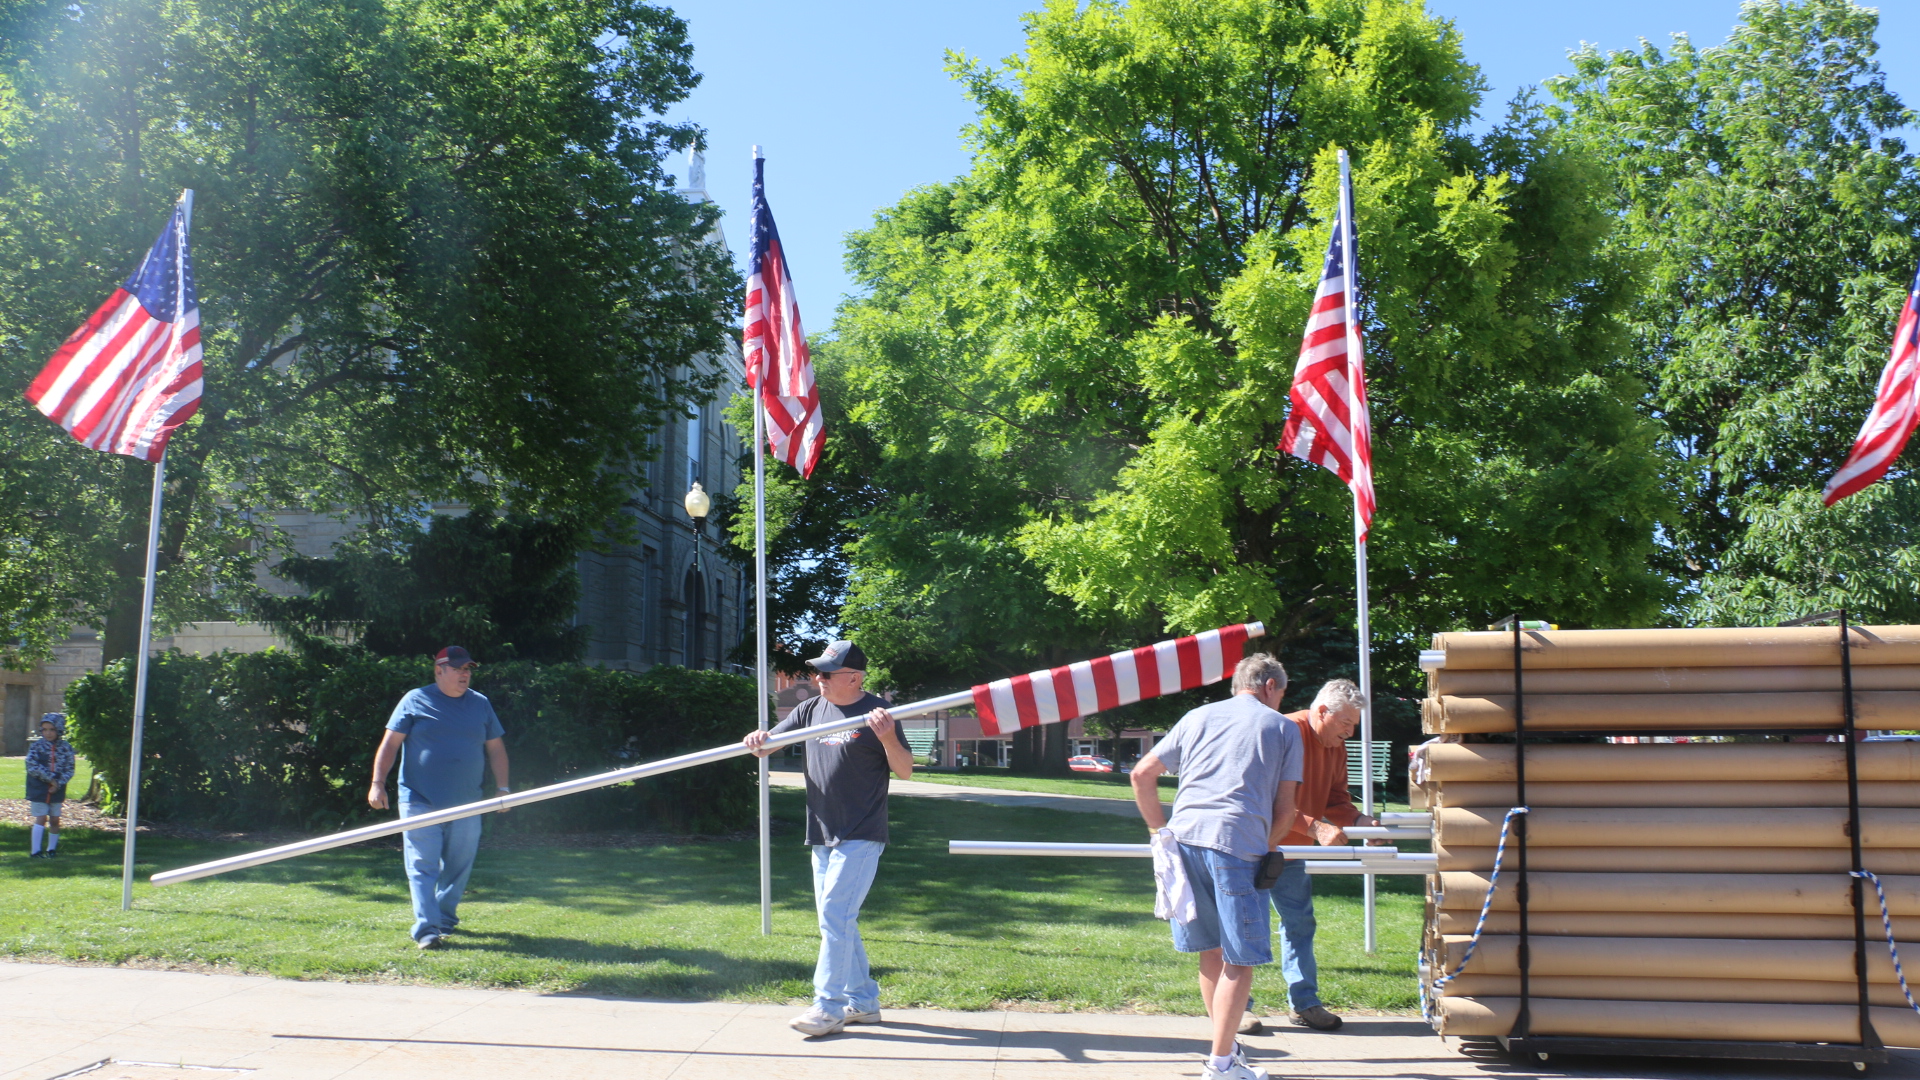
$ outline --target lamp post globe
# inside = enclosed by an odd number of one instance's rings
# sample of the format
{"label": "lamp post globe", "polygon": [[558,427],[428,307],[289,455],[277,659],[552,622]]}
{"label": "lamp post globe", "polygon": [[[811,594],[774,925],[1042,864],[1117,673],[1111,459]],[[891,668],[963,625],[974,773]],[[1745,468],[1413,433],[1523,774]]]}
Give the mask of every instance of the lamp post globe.
{"label": "lamp post globe", "polygon": [[684,506],[689,516],[695,520],[697,524],[703,523],[711,508],[711,499],[699,482],[694,482],[684,499]]}

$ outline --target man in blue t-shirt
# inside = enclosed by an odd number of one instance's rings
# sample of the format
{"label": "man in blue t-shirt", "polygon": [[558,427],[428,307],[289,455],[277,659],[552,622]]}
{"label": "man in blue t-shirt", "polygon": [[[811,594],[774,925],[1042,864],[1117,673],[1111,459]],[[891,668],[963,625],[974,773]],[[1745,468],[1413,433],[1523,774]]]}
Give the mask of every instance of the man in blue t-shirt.
{"label": "man in blue t-shirt", "polygon": [[[487,697],[469,689],[475,664],[465,648],[450,645],[435,656],[434,684],[408,692],[394,709],[375,758],[367,802],[377,810],[390,806],[385,781],[397,757],[400,761],[399,812],[402,819],[479,800],[484,770],[492,769],[498,795],[509,792],[508,759],[501,725]],[[415,918],[411,936],[421,950],[435,948],[458,925],[457,908],[470,875],[481,832],[479,815],[403,832],[404,865],[409,881]]]}

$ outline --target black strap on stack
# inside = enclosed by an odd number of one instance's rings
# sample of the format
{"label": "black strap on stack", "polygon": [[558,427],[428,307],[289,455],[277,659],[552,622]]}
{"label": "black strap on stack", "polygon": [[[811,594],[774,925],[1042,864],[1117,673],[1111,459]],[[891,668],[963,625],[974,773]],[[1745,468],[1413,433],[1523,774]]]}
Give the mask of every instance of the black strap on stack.
{"label": "black strap on stack", "polygon": [[1871,1023],[1867,956],[1866,951],[1863,865],[1856,732],[1856,712],[1851,673],[1851,630],[1846,609],[1837,610],[1840,639],[1845,751],[1849,800],[1849,820],[1848,833],[1851,843],[1851,897],[1855,919],[1855,962],[1857,982],[1860,1038],[1862,1045],[1876,1048],[1883,1045]]}
{"label": "black strap on stack", "polygon": [[[1523,813],[1515,817],[1518,862],[1516,895],[1519,917],[1517,952],[1520,986],[1518,1011],[1512,1033],[1522,1039],[1530,1035],[1530,967],[1528,841],[1528,815]],[[1526,786],[1526,740],[1522,653],[1523,645],[1521,621],[1516,611],[1511,617],[1513,662],[1516,787],[1515,806],[1528,806]]]}

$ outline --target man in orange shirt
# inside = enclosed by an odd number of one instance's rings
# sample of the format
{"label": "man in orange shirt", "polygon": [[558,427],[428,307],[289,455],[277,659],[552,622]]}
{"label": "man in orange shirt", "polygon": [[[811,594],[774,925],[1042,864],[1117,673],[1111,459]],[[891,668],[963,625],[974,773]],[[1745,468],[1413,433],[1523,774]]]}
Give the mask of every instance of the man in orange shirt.
{"label": "man in orange shirt", "polygon": [[[1346,741],[1353,736],[1366,700],[1352,680],[1334,679],[1323,685],[1308,709],[1285,715],[1299,726],[1304,748],[1302,778],[1296,801],[1297,815],[1293,830],[1281,840],[1282,845],[1344,846],[1349,842],[1342,828],[1353,825],[1378,825],[1378,820],[1361,814],[1348,791]],[[1293,1023],[1328,1032],[1342,1026],[1342,1019],[1324,1008],[1319,997],[1313,943],[1316,928],[1311,881],[1301,861],[1289,859],[1270,896],[1281,921],[1281,969],[1287,981]]]}

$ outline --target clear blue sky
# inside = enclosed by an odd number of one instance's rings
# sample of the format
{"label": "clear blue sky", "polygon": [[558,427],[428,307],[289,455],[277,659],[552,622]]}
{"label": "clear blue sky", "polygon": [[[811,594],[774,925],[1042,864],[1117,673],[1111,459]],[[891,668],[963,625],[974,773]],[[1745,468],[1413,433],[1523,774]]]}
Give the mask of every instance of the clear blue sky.
{"label": "clear blue sky", "polygon": [[[898,0],[815,0],[805,3],[740,0],[662,0],[688,20],[703,85],[670,115],[702,124],[709,133],[707,188],[726,213],[722,226],[738,254],[750,199],[750,149],[757,142],[766,154],[768,193],[792,266],[805,327],[814,334],[829,328],[838,301],[853,287],[842,266],[843,238],[914,186],[951,178],[969,166],[960,131],[973,114],[943,65],[947,49],[996,62],[1023,49],[1022,14],[1039,6],[1038,0],[963,0],[959,3],[903,3]],[[1686,32],[1699,44],[1719,43],[1738,21],[1739,0],[1606,0],[1594,3],[1552,3],[1539,0],[1428,0],[1429,11],[1454,21],[1491,87],[1484,108],[1496,116],[1515,91],[1569,70],[1566,53],[1586,41],[1608,50],[1635,47],[1642,36],[1664,46],[1672,32]],[[1878,60],[1905,104],[1920,108],[1920,0],[1883,0]]]}

